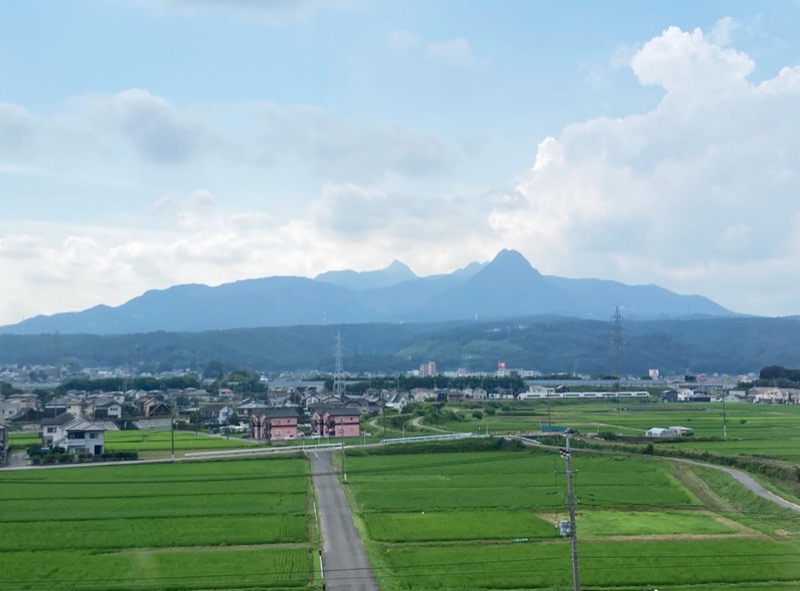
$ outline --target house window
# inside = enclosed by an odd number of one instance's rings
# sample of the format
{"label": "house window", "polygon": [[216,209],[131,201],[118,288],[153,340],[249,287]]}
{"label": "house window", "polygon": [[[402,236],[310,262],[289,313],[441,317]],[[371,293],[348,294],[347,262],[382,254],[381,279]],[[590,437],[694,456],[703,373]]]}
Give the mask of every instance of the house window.
{"label": "house window", "polygon": [[281,435],[281,430],[279,429],[275,431],[276,436],[277,435]]}
{"label": "house window", "polygon": [[54,427],[47,427],[47,433],[54,433],[56,432],[56,428]]}
{"label": "house window", "polygon": [[89,436],[90,439],[97,439],[98,437],[98,433],[90,433]]}

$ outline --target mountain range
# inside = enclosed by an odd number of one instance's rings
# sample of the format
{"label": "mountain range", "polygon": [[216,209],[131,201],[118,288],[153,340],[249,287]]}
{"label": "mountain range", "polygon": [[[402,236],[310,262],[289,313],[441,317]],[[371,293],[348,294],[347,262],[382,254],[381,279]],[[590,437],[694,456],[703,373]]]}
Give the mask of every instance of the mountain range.
{"label": "mountain range", "polygon": [[279,276],[238,281],[213,287],[199,284],[180,285],[161,290],[151,290],[117,307],[100,305],[81,311],[34,317],[19,323],[0,327],[0,334],[127,334],[159,331],[190,332],[231,329],[309,325],[382,323],[416,323],[510,319],[514,317],[552,315],[585,319],[608,320],[618,306],[626,318],[639,320],[696,317],[734,317],[734,313],[702,296],[678,294],[654,285],[628,285],[613,281],[596,279],[570,279],[542,275],[516,250],[502,250],[491,262],[471,264],[450,274],[419,277],[405,264],[397,260],[384,269],[370,272],[330,271],[313,278]]}

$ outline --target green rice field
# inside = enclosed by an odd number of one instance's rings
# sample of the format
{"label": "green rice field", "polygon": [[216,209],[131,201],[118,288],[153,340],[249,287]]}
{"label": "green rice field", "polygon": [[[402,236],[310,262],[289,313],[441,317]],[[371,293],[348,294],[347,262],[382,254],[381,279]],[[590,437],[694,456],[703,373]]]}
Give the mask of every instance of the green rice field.
{"label": "green rice field", "polygon": [[[585,434],[604,432],[641,437],[652,427],[684,426],[694,430],[694,439],[718,437],[721,441],[695,441],[691,438],[673,445],[731,455],[761,455],[800,463],[800,405],[761,405],[749,403],[726,403],[724,417],[722,403],[643,403],[637,400],[623,400],[618,407],[614,399],[602,402],[586,401],[531,401],[503,404],[493,417],[484,412],[481,419],[475,419],[470,409],[460,408],[455,409],[467,420],[450,422],[437,426],[451,431],[486,432],[498,434],[536,431],[549,425],[574,428]],[[725,426],[727,431],[727,440],[722,440]]]}
{"label": "green rice field", "polygon": [[[105,447],[110,451],[136,451],[140,452],[167,451],[172,450],[173,432],[166,430],[121,430],[119,431],[106,431],[105,436]],[[213,437],[203,433],[197,434],[190,431],[174,431],[174,438],[175,450],[180,452],[219,449],[251,447],[255,445],[251,440],[245,440],[235,437],[229,439],[222,437]]]}
{"label": "green rice field", "polygon": [[317,549],[312,510],[307,506],[310,484],[308,464],[304,459],[272,458],[221,462],[85,467],[0,472],[0,591],[28,589],[210,589],[310,589],[318,587],[314,559]]}
{"label": "green rice field", "polygon": [[[481,452],[348,456],[348,491],[382,591],[434,591],[442,589],[537,589],[563,591],[572,589],[569,540],[559,537],[554,522],[567,519],[564,462],[557,454],[538,449],[524,452]],[[800,516],[753,496],[726,474],[707,468],[694,469],[657,458],[573,453],[576,491],[580,565],[583,588],[610,590],[674,590],[689,591],[774,589],[800,591]],[[700,500],[711,495],[713,503]]]}

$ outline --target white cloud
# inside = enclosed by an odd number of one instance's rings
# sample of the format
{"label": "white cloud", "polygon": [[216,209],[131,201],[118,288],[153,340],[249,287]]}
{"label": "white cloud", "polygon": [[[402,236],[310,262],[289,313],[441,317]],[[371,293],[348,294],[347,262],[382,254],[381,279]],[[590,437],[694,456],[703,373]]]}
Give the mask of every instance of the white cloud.
{"label": "white cloud", "polygon": [[486,66],[486,60],[477,56],[468,40],[462,37],[451,39],[433,41],[427,40],[417,34],[404,30],[395,30],[390,33],[388,40],[389,47],[398,52],[419,50],[431,60],[444,65],[460,69],[477,69]]}
{"label": "white cloud", "polygon": [[694,101],[707,99],[709,94],[717,92],[729,93],[745,89],[748,85],[747,78],[755,66],[754,62],[745,54],[732,49],[726,49],[714,44],[706,38],[700,29],[696,29],[690,33],[682,31],[677,27],[670,27],[660,36],[648,42],[632,59],[631,67],[642,84],[662,86],[671,96],[679,95],[685,98],[692,97]]}
{"label": "white cloud", "polygon": [[723,46],[729,45],[732,41],[732,36],[735,31],[741,28],[741,24],[731,17],[725,17],[717,22],[712,28],[709,34],[709,39],[714,45]]}
{"label": "white cloud", "polygon": [[747,54],[717,45],[699,29],[687,33],[673,26],[644,45],[630,63],[640,82],[663,87],[664,96],[652,112],[616,119],[600,118],[570,125],[557,137],[541,141],[533,167],[523,175],[514,191],[526,199],[511,209],[496,207],[489,219],[493,227],[549,272],[574,275],[612,277],[635,282],[654,282],[685,292],[700,292],[724,302],[745,301],[746,311],[766,314],[798,312],[793,294],[800,285],[786,276],[780,280],[786,290],[761,298],[757,280],[767,277],[763,270],[783,263],[790,269],[800,264],[800,228],[792,221],[800,218],[800,203],[795,199],[800,181],[800,121],[795,115],[800,99],[800,67],[783,69],[776,77],[756,85],[747,79],[755,64]]}

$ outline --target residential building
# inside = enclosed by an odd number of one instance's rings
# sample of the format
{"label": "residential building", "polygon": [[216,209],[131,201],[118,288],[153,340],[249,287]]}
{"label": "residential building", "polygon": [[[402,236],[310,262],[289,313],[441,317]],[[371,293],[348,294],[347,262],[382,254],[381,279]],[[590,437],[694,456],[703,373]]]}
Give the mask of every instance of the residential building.
{"label": "residential building", "polygon": [[101,455],[104,450],[104,437],[105,429],[99,425],[73,416],[68,413],[64,413],[53,419],[46,419],[42,421],[42,433],[43,447],[60,447],[70,453],[84,453],[90,455]]}
{"label": "residential building", "polygon": [[360,420],[361,414],[358,409],[342,407],[320,407],[313,410],[311,417],[311,421],[312,427],[315,433],[322,437],[360,437]]}
{"label": "residential building", "polygon": [[223,403],[211,403],[201,406],[199,409],[200,416],[203,424],[210,427],[218,427],[227,424],[229,418],[236,414],[234,406]]}
{"label": "residential building", "polygon": [[94,416],[95,420],[104,419],[118,419],[122,418],[123,410],[123,406],[113,398],[103,398],[101,399],[97,399],[94,404]]}
{"label": "residential building", "polygon": [[250,415],[249,420],[251,438],[255,440],[276,441],[292,440],[298,437],[297,425],[298,423],[298,414],[296,410],[292,409],[265,409],[267,410],[258,411]]}

